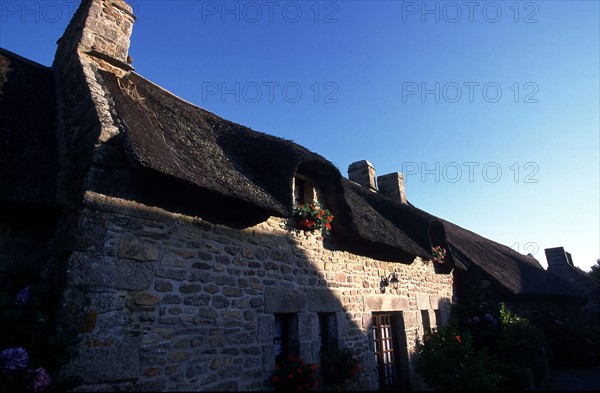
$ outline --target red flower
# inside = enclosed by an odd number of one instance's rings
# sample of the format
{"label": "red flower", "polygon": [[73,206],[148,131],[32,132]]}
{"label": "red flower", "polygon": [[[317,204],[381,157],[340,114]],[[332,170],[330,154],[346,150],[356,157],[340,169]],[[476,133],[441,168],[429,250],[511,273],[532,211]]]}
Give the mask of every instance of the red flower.
{"label": "red flower", "polygon": [[292,373],[291,372],[288,376],[288,379],[293,379],[293,377],[294,377]]}
{"label": "red flower", "polygon": [[462,343],[460,335],[457,335],[456,338],[459,343]]}
{"label": "red flower", "polygon": [[317,368],[317,364],[312,363],[310,367],[311,371],[315,371]]}
{"label": "red flower", "polygon": [[307,219],[303,219],[300,223],[301,226],[307,229],[311,229],[314,225],[314,222]]}
{"label": "red flower", "polygon": [[296,205],[294,208],[294,214],[298,227],[310,231],[322,229],[326,230],[326,223],[333,221],[333,216],[329,210],[322,208],[318,202],[305,205]]}

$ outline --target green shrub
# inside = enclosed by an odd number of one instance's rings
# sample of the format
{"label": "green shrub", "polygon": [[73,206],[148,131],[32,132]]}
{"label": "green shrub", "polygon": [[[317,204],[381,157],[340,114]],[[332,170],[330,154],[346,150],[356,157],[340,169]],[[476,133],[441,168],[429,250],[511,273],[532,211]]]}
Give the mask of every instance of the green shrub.
{"label": "green shrub", "polygon": [[58,333],[56,329],[56,319],[54,313],[57,301],[57,294],[46,285],[35,280],[15,276],[10,279],[4,277],[0,291],[0,351],[0,392],[17,391],[60,391],[69,390],[80,383],[80,377],[65,377],[60,368],[70,360],[70,347],[79,341],[76,338]]}
{"label": "green shrub", "polygon": [[556,368],[594,367],[600,364],[600,314],[589,310],[577,312],[563,309],[551,312],[537,314],[532,322],[543,330],[548,352],[548,360],[551,367]]}
{"label": "green shrub", "polygon": [[500,311],[501,334],[498,345],[499,349],[498,355],[503,363],[506,365],[506,381],[505,386],[510,387],[513,376],[523,372],[516,371],[514,370],[525,369],[530,369],[533,375],[536,386],[540,387],[548,371],[548,364],[546,355],[544,349],[544,337],[542,331],[534,325],[526,318],[518,316],[512,313],[502,303]]}
{"label": "green shrub", "polygon": [[423,340],[417,342],[416,349],[415,367],[417,371],[431,388],[438,390],[495,390],[500,380],[497,361],[485,348],[476,351],[473,344],[473,338],[469,332],[460,333],[455,324],[448,326],[440,326],[425,333]]}

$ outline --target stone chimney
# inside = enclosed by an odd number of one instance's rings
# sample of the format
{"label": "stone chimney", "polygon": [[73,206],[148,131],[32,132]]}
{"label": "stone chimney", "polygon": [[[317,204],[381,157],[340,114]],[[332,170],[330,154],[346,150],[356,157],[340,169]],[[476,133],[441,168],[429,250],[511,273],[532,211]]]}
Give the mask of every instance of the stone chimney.
{"label": "stone chimney", "polygon": [[399,202],[403,204],[408,204],[405,191],[404,179],[404,175],[399,172],[394,172],[388,174],[377,177],[377,182],[380,193]]}
{"label": "stone chimney", "polygon": [[564,267],[569,266],[574,266],[570,253],[566,252],[563,247],[557,247],[555,248],[551,248],[545,249],[545,252],[548,265],[548,269],[559,270]]}
{"label": "stone chimney", "polygon": [[55,63],[66,59],[75,54],[86,54],[101,59],[114,66],[127,70],[131,69],[128,53],[133,25],[135,18],[131,6],[122,0],[83,0],[64,33],[58,42],[58,48]]}
{"label": "stone chimney", "polygon": [[365,160],[361,160],[353,163],[349,165],[348,170],[348,178],[353,181],[371,190],[376,191],[377,189],[375,177],[375,169],[369,161]]}
{"label": "stone chimney", "polygon": [[121,77],[126,76],[133,69],[128,54],[130,39],[135,19],[130,6],[124,0],[83,0],[58,43],[53,65],[57,86],[58,136],[60,149],[59,198],[62,202],[66,203],[80,195],[81,185],[85,186],[89,168],[98,147],[120,133],[120,126],[112,119],[104,81],[99,71],[104,70]]}

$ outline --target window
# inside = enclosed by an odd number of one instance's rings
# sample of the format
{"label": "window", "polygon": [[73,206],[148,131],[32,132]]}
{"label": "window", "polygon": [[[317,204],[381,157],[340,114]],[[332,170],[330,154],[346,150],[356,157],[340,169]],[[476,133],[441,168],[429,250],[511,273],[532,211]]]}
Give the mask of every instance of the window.
{"label": "window", "polygon": [[308,204],[314,201],[314,185],[310,179],[300,174],[297,174],[294,179],[294,202],[298,204]]}
{"label": "window", "polygon": [[443,324],[442,317],[440,309],[436,309],[435,311],[434,309],[435,319],[435,325],[438,326]]}
{"label": "window", "polygon": [[431,328],[431,324],[429,312],[428,310],[421,310],[422,323],[423,327],[423,331],[424,333],[429,331]]}
{"label": "window", "polygon": [[305,181],[297,177],[295,177],[294,190],[294,199],[295,203],[300,204],[304,204],[305,202],[304,198],[305,192]]}
{"label": "window", "polygon": [[319,319],[320,351],[324,353],[330,353],[338,349],[337,334],[337,326],[336,317],[335,313],[318,313]]}
{"label": "window", "polygon": [[404,333],[404,322],[402,313],[398,312],[394,313],[373,313],[373,328],[374,352],[377,368],[376,368],[379,385],[379,390],[394,390],[401,389],[404,382],[401,377],[403,368],[407,367],[408,362],[407,356],[406,341]]}
{"label": "window", "polygon": [[298,317],[296,313],[276,313],[274,316],[274,333],[273,340],[275,355],[275,360],[277,361],[290,355],[295,356],[299,354],[300,345],[298,327]]}
{"label": "window", "polygon": [[273,340],[275,351],[275,355],[276,361],[278,361],[290,354],[289,349],[289,323],[290,317],[286,314],[275,314],[274,335],[274,340]]}

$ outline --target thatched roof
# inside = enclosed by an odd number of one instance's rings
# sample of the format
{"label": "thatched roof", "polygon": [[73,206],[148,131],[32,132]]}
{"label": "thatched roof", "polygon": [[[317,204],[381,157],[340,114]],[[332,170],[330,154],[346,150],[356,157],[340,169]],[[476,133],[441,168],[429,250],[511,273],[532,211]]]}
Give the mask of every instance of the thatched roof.
{"label": "thatched roof", "polygon": [[39,207],[56,206],[56,195],[58,167],[58,147],[56,135],[56,118],[55,85],[52,69],[22,58],[10,52],[0,48],[0,202],[33,205]]}
{"label": "thatched roof", "polygon": [[[228,224],[250,225],[269,215],[291,217],[293,202],[293,178],[298,170],[310,176],[321,190],[327,205],[336,217],[333,223],[333,236],[344,249],[379,259],[411,263],[416,255],[431,260],[431,246],[441,245],[454,251],[448,257],[448,264],[476,269],[497,283],[508,294],[542,294],[572,296],[572,288],[555,282],[536,260],[407,204],[403,204],[357,184],[343,177],[331,162],[293,142],[262,133],[224,119],[175,96],[134,73],[122,79],[108,73],[101,73],[115,104],[116,117],[125,131],[123,140],[127,156],[132,164],[151,175],[142,182],[162,184],[145,194],[159,194],[161,189],[168,189],[181,207],[188,195],[193,210],[201,216],[222,219],[216,212],[229,212]],[[256,220],[242,220],[254,215]]]}
{"label": "thatched roof", "polygon": [[129,158],[134,165],[183,181],[224,198],[229,199],[262,209],[276,216],[287,216],[291,214],[292,198],[292,178],[301,163],[321,168],[321,176],[329,178],[340,178],[339,171],[327,160],[290,141],[275,137],[223,119],[203,109],[188,103],[134,73],[125,78],[117,80],[113,74],[103,73],[108,88],[114,100],[117,114],[125,133],[125,144]]}
{"label": "thatched roof", "polygon": [[521,254],[507,246],[500,244],[450,222],[443,220],[443,224],[446,229],[447,240],[454,255],[462,263],[466,265],[467,270],[474,269],[483,274],[505,293],[509,295],[550,296],[567,297],[583,301],[585,297],[583,293],[563,280],[545,270],[535,258]]}
{"label": "thatched roof", "polygon": [[[193,186],[198,194],[197,206],[209,204],[213,212],[220,209],[230,210],[232,205],[244,205],[244,216],[259,211],[282,217],[291,217],[293,205],[293,178],[298,170],[311,177],[323,192],[327,204],[336,217],[333,233],[343,242],[357,251],[393,260],[403,260],[410,264],[416,255],[429,259],[431,246],[430,233],[431,218],[409,206],[401,205],[345,179],[331,162],[293,142],[272,136],[226,120],[175,96],[134,73],[122,79],[108,73],[102,73],[115,105],[116,114],[125,132],[124,143],[128,157],[133,165],[155,174],[154,180],[161,176]],[[199,215],[208,213],[198,210]]]}
{"label": "thatched roof", "polygon": [[377,257],[384,260],[403,258],[408,258],[410,263],[415,256],[431,259],[432,236],[430,232],[432,227],[432,223],[436,221],[435,217],[424,214],[418,209],[408,205],[402,204],[346,179],[342,179],[342,187],[343,193],[332,203],[334,207],[343,202],[339,208],[335,209],[337,213],[334,229],[336,234],[351,239],[348,243],[358,246],[362,244],[370,244],[377,252]]}
{"label": "thatched roof", "polygon": [[[324,195],[325,201],[335,216],[332,233],[341,246],[351,251],[376,258],[411,263],[415,256],[431,259],[431,246],[440,245],[450,249],[449,263],[464,269],[475,269],[496,283],[505,293],[515,295],[547,295],[578,298],[580,293],[559,278],[547,273],[536,260],[407,204],[402,204],[344,178],[331,162],[291,141],[265,134],[224,119],[175,96],[133,72],[121,79],[107,72],[101,72],[114,111],[113,116],[125,132],[96,152],[98,160],[108,163],[93,176],[100,187],[113,182],[107,189],[120,192],[119,196],[182,208],[185,212],[243,227],[252,225],[269,216],[291,217],[293,204],[293,179],[297,171],[311,177]],[[44,206],[55,204],[58,166],[58,147],[56,137],[55,85],[52,70],[21,58],[7,51],[0,50],[0,201]]]}

